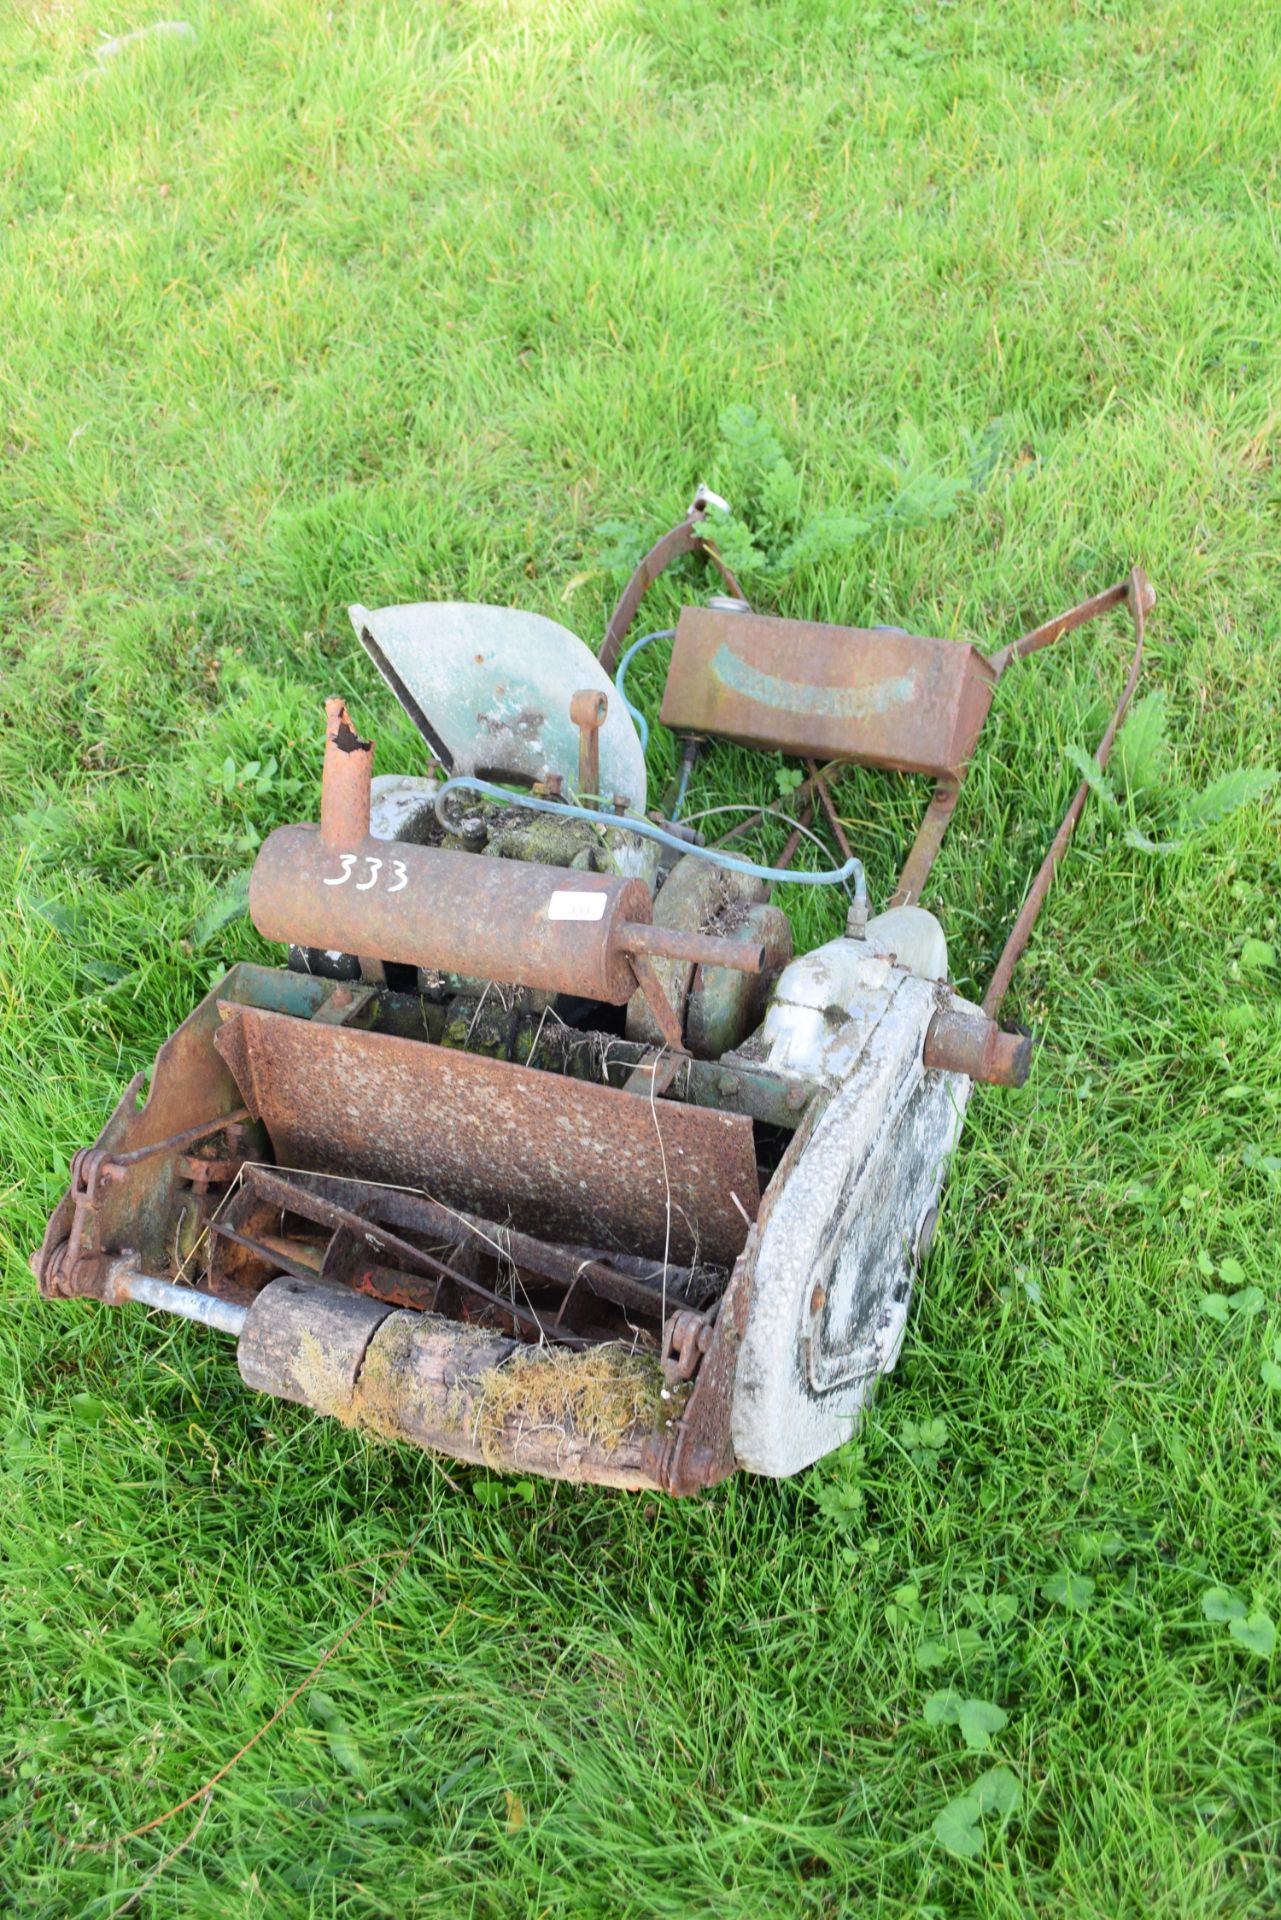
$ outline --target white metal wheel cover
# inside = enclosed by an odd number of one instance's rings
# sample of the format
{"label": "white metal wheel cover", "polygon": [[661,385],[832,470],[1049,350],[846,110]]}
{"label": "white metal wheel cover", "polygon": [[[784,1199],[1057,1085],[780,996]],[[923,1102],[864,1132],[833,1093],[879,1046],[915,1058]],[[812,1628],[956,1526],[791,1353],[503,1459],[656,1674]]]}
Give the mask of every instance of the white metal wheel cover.
{"label": "white metal wheel cover", "polygon": [[918,1233],[940,1193],[949,1155],[958,1141],[971,1084],[966,1076],[922,1069],[923,1036],[937,1005],[933,985],[896,971],[880,1017],[871,1025],[856,1065],[834,1095],[768,1213],[754,1266],[748,1321],[738,1358],[731,1414],[735,1454],[742,1467],[777,1478],[795,1473],[849,1439],[881,1373],[894,1367],[906,1330]]}

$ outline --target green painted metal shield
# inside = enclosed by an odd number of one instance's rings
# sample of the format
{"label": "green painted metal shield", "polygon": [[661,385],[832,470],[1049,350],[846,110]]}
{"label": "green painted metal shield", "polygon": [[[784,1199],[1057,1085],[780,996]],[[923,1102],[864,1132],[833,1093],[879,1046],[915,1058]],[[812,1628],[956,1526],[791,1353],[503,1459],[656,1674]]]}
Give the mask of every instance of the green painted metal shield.
{"label": "green painted metal shield", "polygon": [[577,636],[541,614],[489,606],[447,602],[392,606],[371,611],[355,604],[348,611],[361,642],[434,753],[453,772],[525,783],[559,774],[570,792],[578,786],[579,734],[569,715],[571,697],[579,691],[599,691],[609,698],[609,711],[600,732],[600,791],[609,801],[624,795],[632,811],[644,813],[647,797],[644,756],[634,724],[597,659]]}

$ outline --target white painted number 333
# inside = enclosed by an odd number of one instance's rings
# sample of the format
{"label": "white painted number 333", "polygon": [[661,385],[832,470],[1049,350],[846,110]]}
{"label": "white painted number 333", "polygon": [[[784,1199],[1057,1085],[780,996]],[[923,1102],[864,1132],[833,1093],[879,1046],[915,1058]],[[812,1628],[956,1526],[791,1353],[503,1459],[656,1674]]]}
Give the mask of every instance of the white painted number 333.
{"label": "white painted number 333", "polygon": [[[353,870],[359,864],[368,869],[368,877],[354,881],[356,891],[367,891],[381,883],[386,893],[393,894],[404,889],[408,883],[408,876],[404,862],[396,858],[387,863],[377,857],[342,854],[339,858],[342,871],[339,875],[325,878],[324,884],[332,886],[342,885],[353,879]],[[390,873],[383,872],[389,867]]]}

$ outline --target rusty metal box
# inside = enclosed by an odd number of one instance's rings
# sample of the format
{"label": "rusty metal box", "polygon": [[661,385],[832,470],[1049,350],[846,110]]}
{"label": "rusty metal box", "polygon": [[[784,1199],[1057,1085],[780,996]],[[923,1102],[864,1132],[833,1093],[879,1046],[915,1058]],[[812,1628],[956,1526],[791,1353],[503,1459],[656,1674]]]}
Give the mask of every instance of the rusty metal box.
{"label": "rusty metal box", "polygon": [[997,676],[987,659],[972,645],[890,631],[833,626],[727,611],[686,607],[681,611],[661,712],[662,724],[679,733],[716,736],[745,745],[820,759],[846,759],[872,767],[946,777],[962,772],[990,706]]}

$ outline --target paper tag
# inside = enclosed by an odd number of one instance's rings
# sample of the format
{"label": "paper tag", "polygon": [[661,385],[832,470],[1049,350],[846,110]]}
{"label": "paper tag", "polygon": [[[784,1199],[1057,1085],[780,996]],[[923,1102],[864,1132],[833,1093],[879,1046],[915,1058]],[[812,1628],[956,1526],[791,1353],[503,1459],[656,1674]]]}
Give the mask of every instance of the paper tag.
{"label": "paper tag", "polygon": [[560,921],[597,922],[604,916],[609,896],[603,892],[585,892],[558,890],[552,894],[548,910],[548,920]]}

